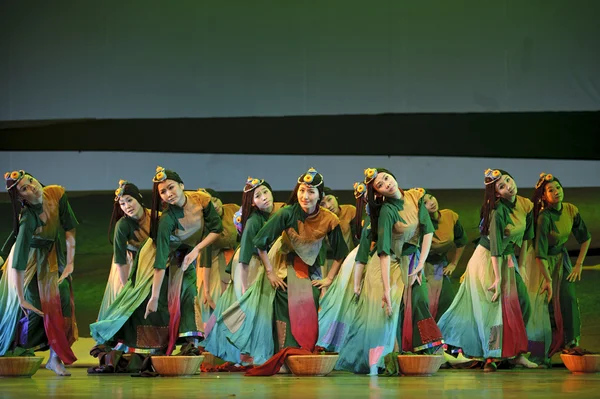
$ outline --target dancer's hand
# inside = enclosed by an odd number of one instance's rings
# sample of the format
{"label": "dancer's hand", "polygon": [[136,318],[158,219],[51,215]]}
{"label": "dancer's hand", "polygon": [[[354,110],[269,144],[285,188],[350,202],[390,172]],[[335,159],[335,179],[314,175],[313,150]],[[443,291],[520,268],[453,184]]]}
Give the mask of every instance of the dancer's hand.
{"label": "dancer's hand", "polygon": [[423,269],[424,267],[424,263],[419,262],[416,268],[414,269],[412,273],[408,274],[409,277],[419,274]]}
{"label": "dancer's hand", "polygon": [[354,287],[354,292],[357,297],[360,296],[362,288],[362,284],[360,283],[356,284],[355,282]]}
{"label": "dancer's hand", "polygon": [[415,284],[415,282],[421,285],[422,278],[422,274],[417,274],[419,275],[409,275],[409,286],[411,286]]}
{"label": "dancer's hand", "polygon": [[187,254],[184,258],[181,268],[185,272],[191,264],[198,258],[199,252],[195,247],[194,249]]}
{"label": "dancer's hand", "polygon": [[568,275],[567,280],[570,282],[579,281],[581,280],[582,266],[581,264],[576,264],[571,273]]}
{"label": "dancer's hand", "polygon": [[455,270],[457,265],[454,263],[449,263],[443,270],[443,275],[447,276],[451,276],[454,271]]}
{"label": "dancer's hand", "polygon": [[267,278],[269,279],[271,286],[275,289],[281,288],[284,291],[286,291],[287,284],[279,277],[275,271],[267,271]]}
{"label": "dancer's hand", "polygon": [[552,285],[552,281],[550,280],[544,279],[544,280],[541,286],[540,293],[540,294],[544,294],[542,293],[547,292],[547,299],[549,303],[551,299],[553,294]]}
{"label": "dancer's hand", "polygon": [[389,318],[392,314],[392,312],[391,297],[389,292],[386,292],[382,298],[382,307],[387,315]]}
{"label": "dancer's hand", "polygon": [[212,296],[203,291],[203,303],[208,305],[208,306],[214,310],[216,308],[216,304],[212,298]]}
{"label": "dancer's hand", "polygon": [[488,291],[494,292],[491,301],[494,302],[499,299],[500,293],[500,279],[496,279],[492,285],[488,288]]}
{"label": "dancer's hand", "polygon": [[57,282],[59,284],[73,273],[74,269],[74,264],[72,263],[68,263],[63,271],[63,272]]}
{"label": "dancer's hand", "polygon": [[156,312],[158,307],[158,298],[156,297],[151,297],[147,305],[145,314],[144,319],[148,319],[146,318],[152,313]]}
{"label": "dancer's hand", "polygon": [[23,300],[19,302],[19,303],[22,309],[32,311],[37,314],[41,317],[44,317],[44,313],[40,310],[27,301],[25,300]]}
{"label": "dancer's hand", "polygon": [[328,277],[325,278],[320,280],[314,280],[311,282],[313,286],[317,287],[318,288],[324,288],[328,287],[332,284],[332,280]]}

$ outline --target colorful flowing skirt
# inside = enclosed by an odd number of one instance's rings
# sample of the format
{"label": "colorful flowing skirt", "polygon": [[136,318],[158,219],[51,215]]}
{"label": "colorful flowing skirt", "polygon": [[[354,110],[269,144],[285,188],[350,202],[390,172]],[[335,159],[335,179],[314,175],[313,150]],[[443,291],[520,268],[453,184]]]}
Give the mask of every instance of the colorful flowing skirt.
{"label": "colorful flowing skirt", "polygon": [[47,350],[50,346],[65,364],[71,364],[77,360],[71,349],[71,344],[77,340],[78,335],[72,291],[71,278],[66,279],[59,285],[58,280],[61,269],[65,265],[59,265],[56,244],[51,240],[33,238],[25,271],[24,286],[24,299],[45,313],[43,317],[29,310],[26,315],[19,305],[16,287],[17,271],[12,268],[14,245],[2,269],[3,273],[0,282],[0,357],[16,346],[38,350]]}
{"label": "colorful flowing skirt", "polygon": [[118,350],[131,353],[154,354],[166,353],[171,354],[177,342],[185,341],[185,337],[201,337],[203,333],[197,292],[195,262],[184,272],[180,266],[189,248],[172,250],[168,257],[166,273],[160,292],[157,311],[150,314],[145,318],[146,307],[151,295],[154,272],[154,263],[156,250],[152,240],[148,239],[142,246],[133,264],[130,279],[107,310],[104,319],[90,325],[91,334],[98,344],[108,343]]}
{"label": "colorful flowing skirt", "polygon": [[552,356],[567,347],[579,345],[581,331],[581,322],[579,306],[575,290],[575,283],[567,281],[567,277],[572,270],[571,260],[566,249],[555,255],[550,255],[547,260],[552,283],[553,296],[550,302],[547,301],[547,293],[539,294],[544,280],[543,276],[536,263],[534,249],[529,249],[527,266],[529,296],[531,303],[531,316],[527,325],[528,349],[531,353],[530,360],[548,364]]}
{"label": "colorful flowing skirt", "polygon": [[527,338],[517,288],[515,267],[508,264],[508,257],[512,255],[502,257],[501,274],[501,297],[492,303],[493,293],[487,289],[492,285],[495,279],[489,250],[478,244],[467,266],[464,281],[461,285],[457,294],[448,310],[443,314],[438,323],[447,344],[461,348],[466,356],[477,359],[503,359],[512,358],[527,351]]}
{"label": "colorful flowing skirt", "polygon": [[365,279],[352,324],[340,349],[340,357],[335,368],[358,373],[367,373],[376,368],[385,368],[384,357],[393,352],[433,352],[444,343],[441,333],[429,311],[427,284],[425,278],[420,285],[416,281],[408,287],[408,275],[418,265],[419,252],[398,258],[391,257],[390,272],[392,315],[387,316],[382,306],[383,286],[379,256],[372,256],[366,267]]}

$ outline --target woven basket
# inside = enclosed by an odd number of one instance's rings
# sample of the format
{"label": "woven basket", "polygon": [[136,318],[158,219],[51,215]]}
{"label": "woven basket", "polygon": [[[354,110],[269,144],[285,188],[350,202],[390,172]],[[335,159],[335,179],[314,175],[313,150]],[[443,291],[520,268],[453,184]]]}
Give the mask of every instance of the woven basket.
{"label": "woven basket", "polygon": [[35,374],[40,367],[44,359],[43,357],[35,356],[31,356],[29,357],[0,357],[0,377],[30,377]]}
{"label": "woven basket", "polygon": [[220,358],[213,355],[212,353],[208,352],[202,352],[202,356],[204,356],[203,364],[211,366],[218,366],[224,364],[225,362],[224,360]]}
{"label": "woven basket", "polygon": [[287,356],[286,363],[291,372],[296,376],[325,376],[332,372],[339,357],[338,353],[334,355],[322,354],[324,355],[297,355]]}
{"label": "woven basket", "polygon": [[204,356],[151,356],[152,364],[157,373],[163,376],[183,376],[196,374],[199,370],[200,365],[204,359]]}
{"label": "woven basket", "polygon": [[559,354],[562,360],[567,369],[574,373],[592,373],[600,371],[600,355],[583,355],[583,356],[564,354]]}
{"label": "woven basket", "polygon": [[429,376],[437,372],[444,360],[444,357],[440,355],[399,355],[398,358],[399,366],[402,374],[412,376]]}

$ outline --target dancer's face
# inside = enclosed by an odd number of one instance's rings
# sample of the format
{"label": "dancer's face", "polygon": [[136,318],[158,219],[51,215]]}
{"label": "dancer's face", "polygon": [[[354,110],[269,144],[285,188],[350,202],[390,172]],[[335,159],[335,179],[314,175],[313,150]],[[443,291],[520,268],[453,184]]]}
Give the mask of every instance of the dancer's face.
{"label": "dancer's face", "polygon": [[508,200],[513,201],[518,191],[516,183],[509,175],[502,175],[495,184],[496,190],[496,195],[499,197],[504,198]]}
{"label": "dancer's face", "polygon": [[143,213],[143,209],[140,203],[133,197],[129,195],[122,195],[119,200],[119,205],[124,214],[134,219],[139,219]]}
{"label": "dancer's face", "polygon": [[298,187],[297,198],[299,203],[301,207],[306,213],[310,214],[314,212],[319,201],[319,190],[315,187],[311,187],[303,183]]}
{"label": "dancer's face", "polygon": [[393,196],[397,192],[398,188],[397,182],[392,175],[384,172],[380,172],[382,173],[378,173],[373,183],[373,188],[380,194],[387,197]]}
{"label": "dancer's face", "polygon": [[162,200],[167,203],[173,205],[181,206],[182,208],[185,202],[184,185],[175,181],[170,179],[166,179],[165,181],[159,183],[158,188],[159,193]]}
{"label": "dancer's face", "polygon": [[559,182],[553,181],[546,184],[544,190],[544,199],[548,204],[552,205],[556,205],[562,202],[564,197],[564,192],[562,187]]}
{"label": "dancer's face", "polygon": [[253,204],[261,211],[270,213],[273,208],[273,196],[271,191],[265,186],[261,185],[254,190],[253,199]]}
{"label": "dancer's face", "polygon": [[425,194],[424,199],[424,204],[429,213],[434,213],[438,211],[438,203],[436,197],[435,197],[430,194]]}
{"label": "dancer's face", "polygon": [[33,177],[29,175],[25,175],[17,184],[16,188],[19,196],[25,201],[31,204],[38,204],[42,202],[43,188],[39,181]]}
{"label": "dancer's face", "polygon": [[325,196],[323,200],[321,201],[320,206],[321,206],[327,209],[337,215],[338,214],[340,210],[338,202],[335,196],[331,194]]}

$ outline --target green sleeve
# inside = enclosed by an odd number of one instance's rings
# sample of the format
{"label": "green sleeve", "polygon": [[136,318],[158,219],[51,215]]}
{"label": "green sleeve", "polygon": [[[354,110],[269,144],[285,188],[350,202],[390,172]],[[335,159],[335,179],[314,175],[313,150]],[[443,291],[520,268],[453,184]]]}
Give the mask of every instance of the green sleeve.
{"label": "green sleeve", "polygon": [[114,263],[121,265],[127,264],[127,244],[132,232],[131,224],[123,216],[115,226],[113,241],[113,249]]}
{"label": "green sleeve", "polygon": [[166,212],[161,215],[159,222],[157,235],[155,243],[156,247],[156,254],[154,266],[155,269],[166,269],[167,265],[167,262],[170,250],[169,245],[170,236],[177,226],[177,222],[174,216],[171,212]]}
{"label": "green sleeve", "polygon": [[256,253],[254,245],[253,240],[262,227],[262,223],[259,217],[251,217],[255,215],[251,215],[248,219],[245,226],[241,237],[239,259],[239,263],[249,264],[254,253]]}
{"label": "green sleeve", "polygon": [[435,229],[431,220],[431,217],[427,209],[423,203],[423,198],[421,198],[418,204],[419,208],[418,211],[419,221],[422,227],[423,227],[422,232],[423,236],[430,233],[434,233]]}
{"label": "green sleeve", "polygon": [[71,207],[67,198],[66,192],[61,197],[59,201],[59,215],[60,221],[62,228],[66,231],[72,230],[79,224]]}
{"label": "green sleeve", "polygon": [[257,249],[263,250],[267,250],[270,245],[279,237],[286,228],[290,227],[293,216],[294,206],[286,206],[270,217],[270,218],[257,233],[252,242]]}
{"label": "green sleeve", "polygon": [[457,219],[455,224],[454,227],[454,243],[456,247],[456,248],[460,248],[464,247],[467,243],[468,242],[468,238],[461,223],[460,224],[460,220]]}
{"label": "green sleeve", "polygon": [[330,246],[333,251],[333,259],[337,260],[341,260],[345,258],[348,254],[348,250],[346,242],[345,242],[341,228],[339,224],[327,234]]}
{"label": "green sleeve", "polygon": [[548,236],[550,233],[550,215],[543,212],[538,216],[538,220],[536,232],[535,248],[536,258],[544,259],[548,259]]}
{"label": "green sleeve", "polygon": [[394,223],[393,213],[397,213],[394,209],[384,204],[381,209],[378,221],[377,242],[377,254],[379,255],[383,254],[390,255],[392,254],[391,246],[392,248],[392,231]]}
{"label": "green sleeve", "polygon": [[498,257],[503,255],[503,240],[505,223],[503,223],[503,218],[497,209],[492,212],[489,229],[489,235],[491,257],[492,256]]}
{"label": "green sleeve", "polygon": [[36,218],[27,211],[22,213],[19,225],[19,231],[16,238],[13,255],[12,268],[18,270],[22,271],[26,270],[29,256],[29,252],[33,234],[36,228]]}
{"label": "green sleeve", "polygon": [[523,240],[530,240],[534,238],[535,232],[535,227],[533,221],[533,211],[532,211],[527,214],[526,219],[526,226],[523,238]]}
{"label": "green sleeve", "polygon": [[585,223],[581,217],[579,213],[577,213],[574,218],[573,223],[572,230],[571,230],[576,239],[579,244],[581,244],[585,242],[591,238],[591,235],[588,230]]}
{"label": "green sleeve", "polygon": [[370,225],[364,227],[361,233],[361,235],[358,250],[356,256],[356,261],[367,265],[370,251],[371,240],[370,237]]}
{"label": "green sleeve", "polygon": [[16,240],[16,236],[15,236],[14,232],[11,232],[9,236],[6,240],[0,252],[0,256],[6,261],[10,253],[10,251]]}
{"label": "green sleeve", "polygon": [[212,268],[213,246],[212,244],[207,246],[202,250],[200,258],[200,262],[198,266],[201,268]]}
{"label": "green sleeve", "polygon": [[209,233],[211,232],[220,234],[223,230],[222,221],[220,217],[214,208],[212,202],[209,202],[207,207],[203,208],[203,214],[205,225],[205,230]]}

